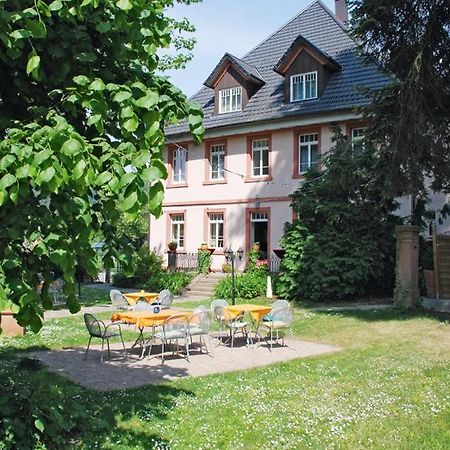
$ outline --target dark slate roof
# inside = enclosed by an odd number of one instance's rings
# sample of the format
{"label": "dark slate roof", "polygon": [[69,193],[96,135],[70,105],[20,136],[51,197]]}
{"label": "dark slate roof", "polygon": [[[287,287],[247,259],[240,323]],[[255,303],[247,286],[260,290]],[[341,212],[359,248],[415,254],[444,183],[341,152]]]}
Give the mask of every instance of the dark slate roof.
{"label": "dark slate roof", "polygon": [[262,76],[257,69],[244,61],[234,56],[229,53],[225,53],[225,54],[222,58],[204,83],[204,85],[208,87],[213,88],[215,82],[225,69],[229,63],[235,66],[237,70],[241,73],[244,78],[249,80],[259,85],[263,85],[265,82]]}
{"label": "dark slate roof", "polygon": [[285,64],[286,61],[290,59],[291,55],[295,53],[299,46],[303,44],[315,53],[325,61],[328,68],[332,70],[338,70],[340,67],[339,63],[332,58],[331,57],[302,36],[300,34],[294,41],[273,69],[281,75],[284,75],[283,70],[281,70]]}
{"label": "dark slate roof", "polygon": [[[242,61],[257,69],[265,83],[250,100],[243,111],[218,115],[214,115],[214,91],[206,86],[191,98],[202,106],[204,113],[204,125],[207,130],[223,127],[323,113],[350,110],[357,106],[366,104],[368,100],[359,90],[360,85],[372,89],[378,89],[388,83],[388,78],[381,74],[377,66],[364,64],[360,57],[356,55],[355,44],[329,9],[318,0],[315,1],[285,25],[274,33],[243,57]],[[341,69],[331,75],[328,83],[320,98],[302,102],[284,103],[284,77],[275,72],[274,68],[299,35],[326,54],[340,65]],[[170,136],[187,132],[188,128],[185,123],[166,127],[166,135]]]}

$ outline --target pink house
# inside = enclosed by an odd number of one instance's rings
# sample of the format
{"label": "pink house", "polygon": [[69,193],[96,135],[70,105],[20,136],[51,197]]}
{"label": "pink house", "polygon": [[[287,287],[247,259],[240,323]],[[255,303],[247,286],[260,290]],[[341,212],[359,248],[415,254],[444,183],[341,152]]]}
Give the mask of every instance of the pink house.
{"label": "pink house", "polygon": [[309,167],[320,164],[320,156],[331,148],[332,128],[337,125],[355,142],[364,136],[364,124],[353,109],[367,101],[357,88],[362,85],[375,89],[388,81],[374,66],[365,66],[355,53],[355,45],[345,32],[346,8],[344,0],[336,1],[337,16],[317,0],[242,58],[225,54],[193,99],[202,105],[204,111],[205,139],[201,145],[194,145],[185,123],[166,128],[166,160],[168,173],[162,217],[150,219],[149,248],[166,255],[168,241],[175,241],[178,245],[177,253],[195,253],[203,241],[214,250],[212,267],[219,270],[225,261],[224,252],[225,247],[249,249],[254,241],[258,241],[265,255],[270,257],[279,246],[285,223],[293,219],[289,195],[295,191]]}

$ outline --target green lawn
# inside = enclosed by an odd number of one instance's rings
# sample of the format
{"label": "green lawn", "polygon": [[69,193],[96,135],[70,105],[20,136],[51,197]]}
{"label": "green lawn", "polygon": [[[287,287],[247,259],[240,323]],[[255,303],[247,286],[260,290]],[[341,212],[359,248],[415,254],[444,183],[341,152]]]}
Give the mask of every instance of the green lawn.
{"label": "green lawn", "polygon": [[[55,387],[48,402],[70,401],[87,413],[88,420],[66,448],[139,449],[163,448],[186,449],[243,449],[326,449],[330,448],[357,449],[377,448],[398,449],[449,449],[450,438],[450,324],[430,315],[401,313],[393,310],[360,312],[320,313],[298,308],[294,328],[297,338],[340,345],[344,351],[318,357],[313,357],[242,372],[208,376],[124,391],[100,393],[81,388],[56,375],[40,371],[27,373],[36,391],[50,384]],[[85,345],[86,339],[81,317],[49,321],[38,336],[28,335],[20,339],[0,338],[0,378],[16,376],[14,355],[23,349],[42,347],[56,348],[74,345]]]}

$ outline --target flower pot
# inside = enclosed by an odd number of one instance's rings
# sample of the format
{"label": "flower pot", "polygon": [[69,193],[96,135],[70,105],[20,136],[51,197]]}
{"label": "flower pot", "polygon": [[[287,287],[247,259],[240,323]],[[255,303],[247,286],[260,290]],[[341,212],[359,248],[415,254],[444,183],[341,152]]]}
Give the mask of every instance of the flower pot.
{"label": "flower pot", "polygon": [[13,315],[14,313],[11,311],[2,311],[0,314],[0,327],[2,331],[2,336],[23,336],[25,333],[25,328],[19,325]]}
{"label": "flower pot", "polygon": [[426,294],[428,298],[435,298],[436,294],[435,283],[435,275],[434,270],[423,270],[424,277],[425,281],[426,290]]}
{"label": "flower pot", "polygon": [[255,242],[256,243],[253,243],[252,248],[253,252],[254,250],[255,252],[260,251],[260,246],[259,242]]}
{"label": "flower pot", "polygon": [[209,250],[208,249],[208,244],[206,243],[202,243],[200,247],[200,250],[205,251]]}
{"label": "flower pot", "polygon": [[177,247],[177,243],[173,242],[170,242],[168,245],[169,251],[173,251],[172,252],[176,251]]}

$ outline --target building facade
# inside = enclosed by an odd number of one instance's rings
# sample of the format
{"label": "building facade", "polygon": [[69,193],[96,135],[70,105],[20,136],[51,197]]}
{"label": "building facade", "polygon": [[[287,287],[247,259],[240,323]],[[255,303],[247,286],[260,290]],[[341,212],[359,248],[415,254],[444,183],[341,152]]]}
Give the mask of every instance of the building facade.
{"label": "building facade", "polygon": [[164,154],[168,171],[162,217],[156,219],[151,216],[149,230],[149,247],[155,251],[166,256],[168,242],[176,241],[178,253],[195,253],[203,241],[214,249],[212,268],[219,270],[225,261],[224,248],[249,250],[253,242],[258,242],[265,256],[270,257],[279,247],[285,223],[294,219],[289,196],[299,187],[307,170],[320,164],[321,156],[332,148],[333,128],[338,126],[354,143],[363,138],[365,125],[354,109],[368,101],[359,90],[361,86],[377,89],[389,81],[374,66],[364,65],[355,52],[355,45],[345,31],[346,9],[344,0],[337,0],[336,8],[339,18],[318,0],[309,6],[241,59],[226,53],[193,99],[202,105],[204,113],[205,139],[201,145],[194,145],[185,123],[166,128],[167,146]]}

